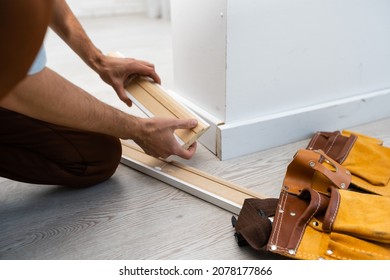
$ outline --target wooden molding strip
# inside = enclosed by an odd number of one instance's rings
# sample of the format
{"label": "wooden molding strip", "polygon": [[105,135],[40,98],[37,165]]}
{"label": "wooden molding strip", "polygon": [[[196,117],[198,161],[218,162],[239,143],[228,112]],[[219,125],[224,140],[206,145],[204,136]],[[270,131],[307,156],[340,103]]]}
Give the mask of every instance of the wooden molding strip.
{"label": "wooden molding strip", "polygon": [[181,119],[197,119],[198,125],[192,129],[179,129],[174,132],[182,142],[184,148],[187,148],[195,142],[210,126],[198,116],[191,112],[185,107],[176,101],[171,97],[157,84],[143,77],[134,77],[125,88],[134,100],[135,99],[139,107],[148,109],[145,112],[150,112],[148,117],[156,116],[161,117]]}
{"label": "wooden molding strip", "polygon": [[174,161],[168,161],[152,157],[146,154],[137,146],[127,141],[122,141],[122,163],[168,184],[202,199],[233,213],[238,215],[246,198],[266,198],[263,195],[237,185],[199,170]]}
{"label": "wooden molding strip", "polygon": [[[204,134],[208,129],[210,125],[189,109],[170,96],[163,88],[146,77],[134,76],[125,87],[127,94],[134,104],[140,109],[149,117],[161,117],[181,119],[195,119],[198,121],[198,125],[192,129],[179,129],[175,131],[176,136],[183,146],[186,149],[199,139],[198,138]],[[124,57],[123,55],[117,52],[109,53],[110,56],[120,57]]]}

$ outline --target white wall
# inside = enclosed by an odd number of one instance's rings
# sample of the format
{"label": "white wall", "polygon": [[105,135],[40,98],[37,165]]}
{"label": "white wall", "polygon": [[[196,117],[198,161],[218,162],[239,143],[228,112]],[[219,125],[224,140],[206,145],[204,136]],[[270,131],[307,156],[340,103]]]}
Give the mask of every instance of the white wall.
{"label": "white wall", "polygon": [[76,16],[93,16],[112,15],[121,14],[142,13],[146,13],[146,0],[67,0],[68,5],[71,7]]}
{"label": "white wall", "polygon": [[199,105],[205,110],[217,118],[225,120],[226,87],[225,83],[226,77],[226,10],[227,12],[226,0],[171,0],[171,15],[173,39],[175,90],[192,102]]}
{"label": "white wall", "polygon": [[214,144],[206,145],[223,159],[229,158],[284,144],[307,137],[317,130],[336,130],[390,116],[390,39],[390,1],[385,0],[218,0],[172,0],[172,18],[175,91],[191,103],[220,120],[215,126]]}
{"label": "white wall", "polygon": [[273,114],[378,90],[390,87],[390,16],[390,0],[301,0],[297,1],[285,0],[228,0],[227,75],[226,122],[234,122]]}
{"label": "white wall", "polygon": [[80,17],[101,16],[111,15],[128,14],[145,14],[152,18],[161,18],[169,20],[170,18],[170,0],[67,0],[68,5],[71,7],[76,16]]}

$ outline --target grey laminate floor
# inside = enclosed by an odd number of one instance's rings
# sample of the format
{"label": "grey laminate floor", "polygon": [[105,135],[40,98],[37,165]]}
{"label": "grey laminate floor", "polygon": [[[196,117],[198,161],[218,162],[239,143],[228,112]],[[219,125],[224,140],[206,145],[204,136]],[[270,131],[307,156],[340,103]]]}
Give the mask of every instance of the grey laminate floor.
{"label": "grey laminate floor", "polygon": [[[122,165],[120,165],[112,178],[106,182],[91,188],[74,190],[56,186],[31,185],[0,178],[0,259],[250,259],[276,257],[257,254],[246,248],[236,246],[230,221],[232,214],[226,211]],[[94,42],[105,52],[118,50],[127,55],[153,62],[162,78],[164,87],[173,89],[172,58],[169,23],[161,20],[150,20],[141,16],[86,19],[81,20]],[[271,197],[277,197],[280,189],[286,167],[297,149],[306,147],[307,139],[299,142],[238,158],[221,162],[201,145],[196,156],[187,164],[260,192]],[[106,85],[90,70],[56,37],[51,32],[47,39],[49,66],[104,101],[125,110],[129,110],[118,101],[114,92]],[[382,139],[390,146],[390,118],[350,129]]]}

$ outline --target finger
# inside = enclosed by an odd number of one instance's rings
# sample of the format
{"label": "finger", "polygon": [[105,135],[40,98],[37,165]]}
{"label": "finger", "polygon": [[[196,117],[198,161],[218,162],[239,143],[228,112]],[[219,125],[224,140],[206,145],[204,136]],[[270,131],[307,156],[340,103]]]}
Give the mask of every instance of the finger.
{"label": "finger", "polygon": [[154,66],[150,67],[143,64],[138,64],[135,70],[134,67],[132,70],[136,72],[138,74],[152,78],[153,81],[159,84],[161,84],[161,80],[159,76],[154,69]]}
{"label": "finger", "polygon": [[188,149],[188,151],[194,154],[196,152],[197,148],[197,142],[194,142]]}
{"label": "finger", "polygon": [[154,80],[155,83],[156,81],[156,83],[161,85],[161,80],[159,76],[156,72],[153,72],[148,76]]}
{"label": "finger", "polygon": [[127,96],[123,87],[124,86],[117,86],[114,88],[117,94],[121,101],[123,101],[126,105],[130,107],[132,106],[132,102],[128,96]]}
{"label": "finger", "polygon": [[197,142],[194,142],[187,150],[182,148],[182,149],[178,150],[180,151],[176,153],[176,155],[184,159],[191,159],[195,153],[197,148]]}
{"label": "finger", "polygon": [[147,76],[151,78],[152,78],[153,81],[158,84],[161,84],[161,80],[158,74],[153,70],[148,69],[144,68],[138,72],[144,76]]}
{"label": "finger", "polygon": [[145,65],[154,69],[155,69],[155,65],[147,61],[141,60],[136,60],[139,62]]}

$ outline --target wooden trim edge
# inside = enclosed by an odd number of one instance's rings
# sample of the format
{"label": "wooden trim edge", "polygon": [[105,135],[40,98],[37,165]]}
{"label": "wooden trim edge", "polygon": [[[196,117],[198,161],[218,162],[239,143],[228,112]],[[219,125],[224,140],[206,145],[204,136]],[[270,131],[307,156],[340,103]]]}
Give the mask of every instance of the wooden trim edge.
{"label": "wooden trim edge", "polygon": [[132,168],[188,193],[237,215],[238,215],[246,198],[266,198],[261,194],[242,187],[220,178],[186,165],[173,161],[168,161],[154,158],[146,154],[137,146],[126,141],[122,141],[122,156],[121,163]]}
{"label": "wooden trim edge", "polygon": [[[197,126],[191,129],[176,129],[175,134],[179,139],[179,141],[183,148],[187,149],[195,142],[209,129],[210,125],[196,114],[188,108],[173,98],[159,85],[155,83],[149,78],[139,76],[135,76],[130,78],[125,87],[126,94],[135,105],[149,117],[161,117],[179,119],[196,119],[198,122]],[[125,57],[118,52],[112,52],[107,55],[114,57]]]}

